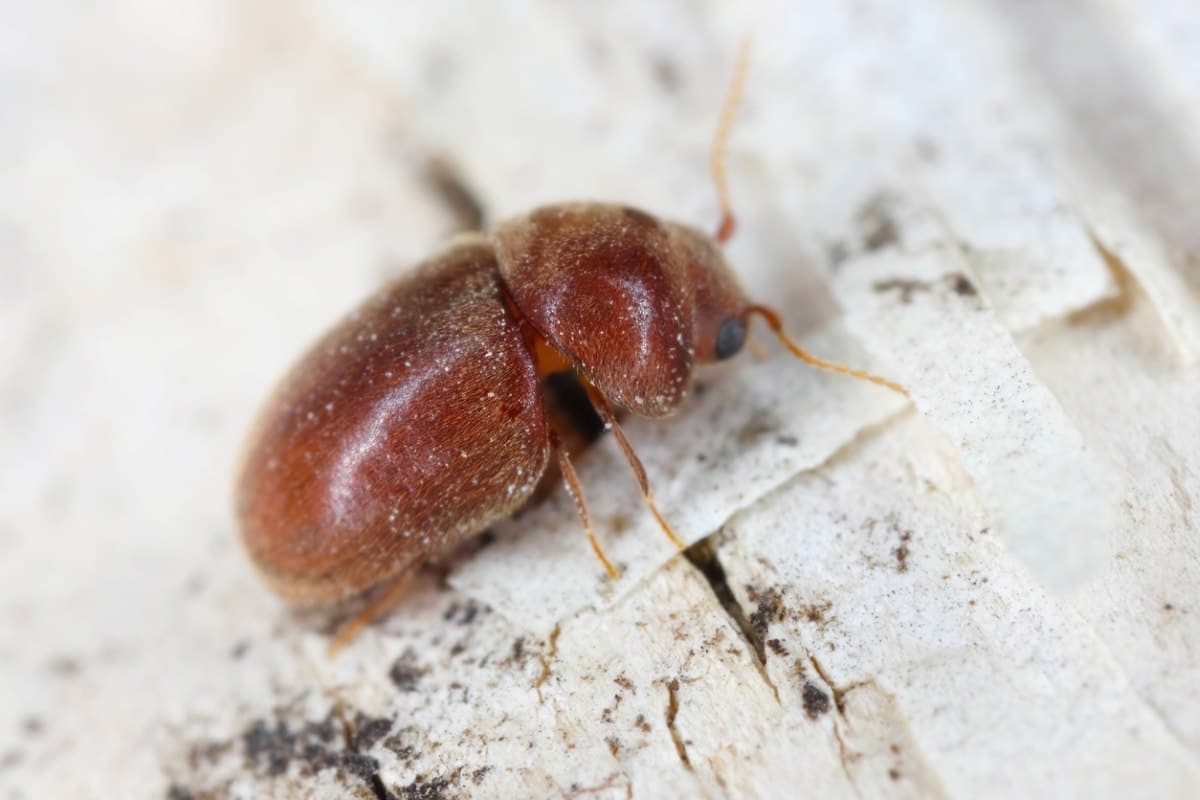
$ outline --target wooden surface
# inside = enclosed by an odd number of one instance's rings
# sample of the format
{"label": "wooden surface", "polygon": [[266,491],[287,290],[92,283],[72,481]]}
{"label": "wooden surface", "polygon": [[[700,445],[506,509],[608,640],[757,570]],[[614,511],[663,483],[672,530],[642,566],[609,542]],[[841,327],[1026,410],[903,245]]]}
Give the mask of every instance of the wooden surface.
{"label": "wooden surface", "polygon": [[[444,4],[223,2],[170,6],[134,0],[106,8],[5,7],[0,41],[0,797],[52,797],[1193,797],[1200,793],[1200,175],[1200,10],[1185,1],[781,3],[738,12],[719,4]],[[706,372],[694,401],[675,419],[628,423],[664,512],[695,547],[677,556],[645,512],[613,442],[604,440],[578,464],[606,547],[624,574],[608,581],[561,492],[418,580],[409,599],[333,661],[323,651],[340,612],[296,615],[271,596],[238,548],[229,496],[240,440],[264,394],[306,344],[385,279],[427,255],[482,208],[490,224],[542,202],[590,198],[627,202],[696,226],[717,221],[706,154],[740,37],[754,35],[752,66],[728,161],[741,227],[727,251],[755,296],[778,306],[806,347],[900,379],[914,399],[799,366],[755,328],[767,351]]]}

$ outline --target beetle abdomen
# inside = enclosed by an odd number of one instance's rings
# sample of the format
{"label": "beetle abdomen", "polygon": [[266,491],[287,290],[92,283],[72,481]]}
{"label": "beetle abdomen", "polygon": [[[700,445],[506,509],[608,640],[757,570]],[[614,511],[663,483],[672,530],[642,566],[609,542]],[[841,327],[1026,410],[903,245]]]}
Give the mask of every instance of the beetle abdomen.
{"label": "beetle abdomen", "polygon": [[520,329],[504,304],[493,248],[485,238],[470,236],[375,295],[322,340],[301,361],[271,398],[251,442],[238,488],[238,511],[245,541],[256,562],[280,593],[298,603],[318,603],[354,594],[423,561],[509,514],[528,498],[545,468],[549,447],[538,374]]}

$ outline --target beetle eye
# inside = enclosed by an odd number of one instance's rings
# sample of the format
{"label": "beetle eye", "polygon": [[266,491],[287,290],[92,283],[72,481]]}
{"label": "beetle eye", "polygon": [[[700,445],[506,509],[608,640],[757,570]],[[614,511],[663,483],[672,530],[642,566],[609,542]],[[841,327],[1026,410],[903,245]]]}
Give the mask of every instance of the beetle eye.
{"label": "beetle eye", "polygon": [[745,341],[746,333],[746,325],[740,317],[730,317],[723,321],[718,330],[715,347],[715,355],[717,359],[727,359],[740,351]]}

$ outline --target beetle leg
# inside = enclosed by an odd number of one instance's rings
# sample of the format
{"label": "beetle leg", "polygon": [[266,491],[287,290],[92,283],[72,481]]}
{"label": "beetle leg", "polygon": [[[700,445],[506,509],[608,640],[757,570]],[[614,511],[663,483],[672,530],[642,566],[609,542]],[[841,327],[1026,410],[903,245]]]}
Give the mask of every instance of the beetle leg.
{"label": "beetle leg", "polygon": [[410,567],[396,577],[360,612],[340,627],[328,647],[326,653],[331,659],[364,628],[376,619],[395,603],[418,570],[414,567]]}
{"label": "beetle leg", "polygon": [[619,578],[619,573],[605,554],[596,537],[580,480],[556,431],[550,427],[549,432],[551,444],[556,454],[565,485],[574,501],[594,553],[604,566],[610,577],[614,579]]}
{"label": "beetle leg", "polygon": [[606,398],[593,386],[588,383],[587,387],[589,396],[606,426],[612,430],[617,442],[634,474],[639,486],[643,499],[664,533],[677,548],[682,550],[687,546],[675,533],[656,507],[644,468],[640,460],[634,452],[617,421],[615,413]]}

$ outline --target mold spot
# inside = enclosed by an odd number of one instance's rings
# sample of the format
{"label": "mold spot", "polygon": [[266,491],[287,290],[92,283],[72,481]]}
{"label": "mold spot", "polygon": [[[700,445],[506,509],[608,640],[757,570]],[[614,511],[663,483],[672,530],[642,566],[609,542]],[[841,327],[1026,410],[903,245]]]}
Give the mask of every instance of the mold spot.
{"label": "mold spot", "polygon": [[760,410],[756,410],[732,433],[737,444],[743,447],[750,447],[766,437],[774,435],[781,426],[781,422],[771,413]]}
{"label": "mold spot", "polygon": [[460,771],[456,771],[450,775],[432,778],[420,775],[413,781],[400,789],[399,798],[406,800],[448,800],[452,795],[446,792],[453,787]]}
{"label": "mold spot", "polygon": [[961,296],[974,296],[978,293],[976,288],[972,282],[963,275],[959,274],[953,277],[953,289],[955,293]]}
{"label": "mold spot", "polygon": [[893,216],[894,197],[886,193],[877,193],[867,200],[859,210],[857,218],[863,249],[869,252],[882,249],[899,241],[899,231]]}
{"label": "mold spot", "polygon": [[750,616],[750,623],[755,634],[760,640],[764,640],[772,623],[783,621],[786,615],[786,609],[780,591],[776,588],[761,590],[751,586],[747,586],[747,593],[750,600],[756,604],[756,609]]}
{"label": "mold spot", "polygon": [[811,719],[816,719],[830,710],[831,704],[828,694],[811,682],[805,681],[802,692],[802,700],[805,712]]}
{"label": "mold spot", "polygon": [[410,761],[416,754],[416,746],[412,744],[406,743],[404,735],[398,733],[389,737],[383,742],[383,746],[403,761]]}
{"label": "mold spot", "polygon": [[833,605],[827,601],[819,604],[813,603],[800,609],[800,617],[811,623],[822,627],[830,621],[826,616]]}
{"label": "mold spot", "polygon": [[385,718],[369,718],[360,713],[356,719],[355,726],[356,730],[353,739],[354,749],[361,751],[370,749],[382,738],[390,732],[392,725],[392,720]]}
{"label": "mold spot", "polygon": [[872,290],[878,293],[893,291],[898,291],[900,296],[900,302],[906,305],[911,303],[914,294],[919,291],[928,291],[931,287],[929,283],[913,279],[895,278],[886,280],[877,281],[872,284]]}
{"label": "mold spot", "polygon": [[413,648],[407,648],[401,656],[396,659],[389,671],[389,677],[394,686],[402,692],[413,692],[417,690],[420,679],[426,674],[428,670],[418,665],[416,653]]}
{"label": "mold spot", "polygon": [[377,773],[379,766],[378,760],[368,756],[356,753],[343,753],[340,760],[342,768],[349,774],[356,776],[370,783],[373,778],[378,778]]}
{"label": "mold spot", "polygon": [[522,663],[525,659],[525,637],[519,637],[514,640],[510,652],[509,663],[517,664]]}
{"label": "mold spot", "polygon": [[242,735],[242,742],[247,764],[253,770],[272,776],[283,774],[287,770],[295,743],[295,738],[282,721],[278,721],[274,727],[270,727],[265,720],[260,719],[254,722]]}
{"label": "mold spot", "polygon": [[[195,741],[188,747],[187,762],[194,775],[226,774],[231,766],[236,771],[239,760],[242,771],[251,773],[261,780],[273,780],[286,775],[289,780],[308,779],[325,770],[335,770],[339,779],[353,783],[361,782],[364,791],[356,791],[354,796],[373,796],[379,800],[395,800],[395,795],[388,791],[379,777],[379,761],[363,752],[388,733],[391,727],[390,720],[369,717],[361,712],[354,712],[352,723],[340,706],[333,706],[323,718],[291,720],[271,716],[254,719],[233,739]],[[225,795],[228,791],[228,783],[224,788],[205,786],[199,789],[176,779],[166,793],[168,798],[192,797],[196,800]]]}
{"label": "mold spot", "polygon": [[912,536],[912,532],[906,530],[901,532],[899,545],[893,551],[897,564],[897,572],[903,573],[908,571],[908,558],[910,554],[909,543]]}
{"label": "mold spot", "polygon": [[47,664],[47,670],[54,676],[60,678],[72,678],[78,675],[82,670],[81,666],[78,660],[72,656],[68,655],[61,655],[51,658]]}
{"label": "mold spot", "polygon": [[464,626],[472,624],[482,609],[478,604],[469,599],[465,604],[452,603],[443,615],[444,621],[453,621],[457,619],[458,623]]}
{"label": "mold spot", "polygon": [[849,248],[845,242],[841,241],[834,241],[829,244],[826,249],[826,257],[831,267],[836,270],[846,261],[850,254]]}
{"label": "mold spot", "polygon": [[650,65],[654,79],[664,93],[674,94],[679,91],[681,84],[681,75],[680,70],[676,62],[666,55],[659,54],[652,57]]}

